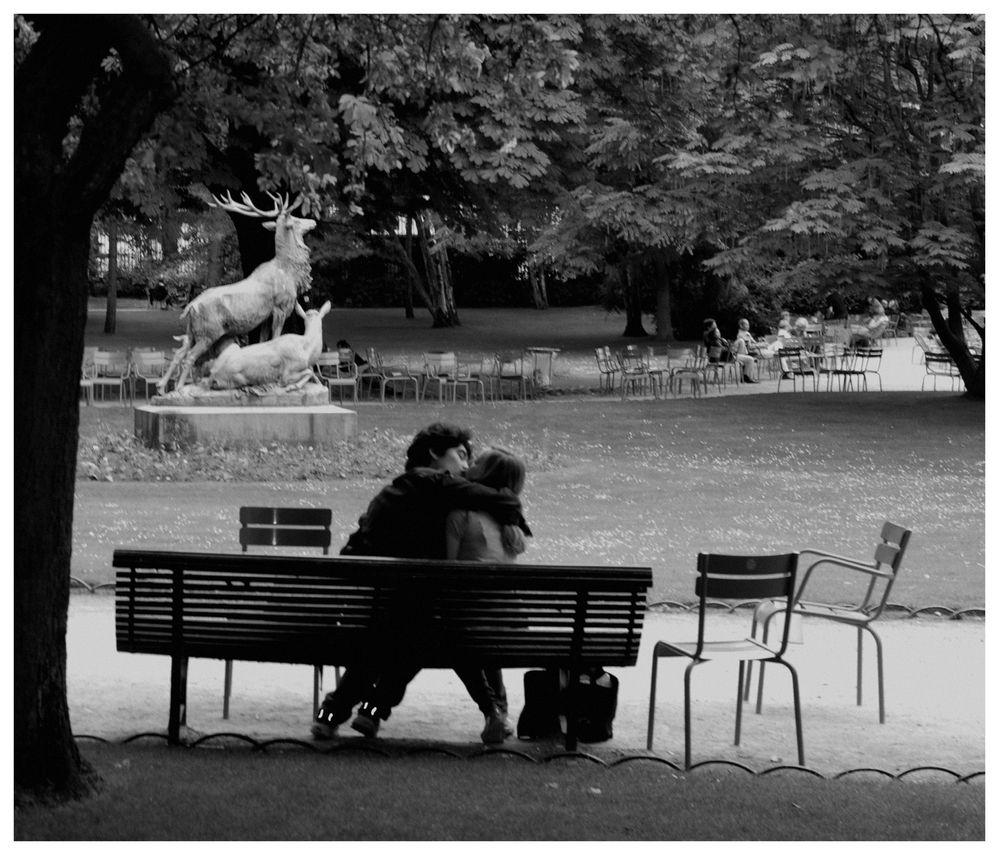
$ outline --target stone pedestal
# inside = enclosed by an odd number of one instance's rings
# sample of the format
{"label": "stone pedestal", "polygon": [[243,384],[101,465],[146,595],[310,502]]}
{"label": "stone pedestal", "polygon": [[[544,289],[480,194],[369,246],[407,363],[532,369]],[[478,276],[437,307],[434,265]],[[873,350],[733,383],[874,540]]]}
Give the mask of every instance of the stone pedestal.
{"label": "stone pedestal", "polygon": [[261,407],[239,406],[144,406],[135,408],[135,435],[148,446],[220,443],[229,446],[248,445],[275,441],[285,443],[311,445],[326,445],[354,439],[357,433],[357,412],[327,404],[319,406],[281,406]]}

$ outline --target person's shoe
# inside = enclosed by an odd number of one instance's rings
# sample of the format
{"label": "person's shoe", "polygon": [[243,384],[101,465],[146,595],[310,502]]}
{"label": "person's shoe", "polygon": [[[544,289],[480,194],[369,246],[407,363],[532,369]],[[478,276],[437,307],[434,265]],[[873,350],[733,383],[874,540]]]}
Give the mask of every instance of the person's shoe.
{"label": "person's shoe", "polygon": [[493,713],[485,717],[485,726],[481,734],[482,742],[486,744],[499,744],[503,742],[508,734],[513,734],[509,730],[503,718],[497,713]]}
{"label": "person's shoe", "polygon": [[376,718],[361,710],[355,717],[350,725],[352,729],[360,733],[367,738],[372,738],[376,737],[381,722]]}
{"label": "person's shoe", "polygon": [[321,721],[315,721],[311,728],[311,734],[314,741],[329,741],[336,737],[337,727]]}
{"label": "person's shoe", "polygon": [[743,378],[743,383],[755,384],[759,382],[758,380],[754,379],[747,378]]}

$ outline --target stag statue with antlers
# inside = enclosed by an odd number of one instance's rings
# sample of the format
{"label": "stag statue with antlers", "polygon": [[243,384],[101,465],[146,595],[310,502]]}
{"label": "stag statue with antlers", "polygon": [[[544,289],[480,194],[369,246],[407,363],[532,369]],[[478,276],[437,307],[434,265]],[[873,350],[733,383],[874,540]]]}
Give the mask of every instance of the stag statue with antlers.
{"label": "stag statue with antlers", "polygon": [[293,216],[292,212],[304,201],[301,196],[290,206],[288,197],[268,194],[275,203],[272,211],[264,211],[256,207],[244,191],[242,204],[234,201],[230,192],[223,198],[213,196],[212,207],[246,216],[274,220],[263,224],[264,228],[275,231],[275,258],[261,264],[247,277],[240,281],[207,289],[188,304],[180,316],[186,323],[186,333],[180,337],[181,344],[158,386],[160,394],[164,393],[171,378],[180,365],[176,388],[180,389],[186,382],[194,366],[220,339],[246,334],[270,320],[270,330],[264,325],[260,339],[277,338],[300,297],[311,288],[311,267],[304,235],[316,226],[316,220]]}

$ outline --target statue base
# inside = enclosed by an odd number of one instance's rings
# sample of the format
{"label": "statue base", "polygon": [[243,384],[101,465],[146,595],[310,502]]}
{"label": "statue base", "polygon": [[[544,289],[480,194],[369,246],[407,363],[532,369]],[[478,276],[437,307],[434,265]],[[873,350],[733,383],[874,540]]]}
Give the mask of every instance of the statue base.
{"label": "statue base", "polygon": [[274,386],[233,389],[208,389],[200,384],[190,384],[166,394],[153,396],[149,404],[154,407],[284,407],[321,406],[329,404],[329,393],[327,387],[311,381],[300,390],[290,391]]}
{"label": "statue base", "polygon": [[135,436],[151,447],[217,443],[227,446],[241,446],[273,442],[310,445],[327,445],[355,439],[357,434],[357,413],[328,403],[320,405],[261,405],[246,401],[230,406],[200,401],[195,405],[151,405],[134,408]]}

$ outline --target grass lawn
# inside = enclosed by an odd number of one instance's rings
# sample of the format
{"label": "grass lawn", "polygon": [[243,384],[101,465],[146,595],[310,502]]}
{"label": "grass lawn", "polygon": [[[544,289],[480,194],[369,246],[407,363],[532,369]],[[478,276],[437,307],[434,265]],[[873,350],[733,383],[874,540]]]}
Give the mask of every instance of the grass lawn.
{"label": "grass lawn", "polygon": [[297,751],[186,750],[139,744],[108,746],[88,743],[81,750],[103,777],[103,792],[86,801],[55,807],[27,807],[15,811],[15,840],[624,840],[985,840],[985,788],[983,783],[885,781],[863,777],[824,781],[797,772],[758,777],[722,766],[707,767],[685,774],[649,760],[604,767],[585,760],[568,759],[539,764],[499,753],[467,759],[428,754],[388,758],[346,751],[327,756]]}
{"label": "grass lawn", "polygon": [[[444,418],[472,427],[477,443],[503,445],[526,458],[530,474],[523,501],[535,535],[526,559],[541,562],[649,564],[655,580],[651,599],[688,601],[697,551],[787,551],[809,546],[866,557],[884,518],[907,525],[915,531],[894,600],[910,607],[970,608],[984,606],[985,406],[956,394],[910,392],[707,396],[701,399],[632,400],[589,394],[597,385],[593,346],[622,343],[623,318],[592,307],[538,311],[519,309],[462,310],[462,327],[432,330],[425,312],[408,321],[400,309],[335,309],[325,320],[327,341],[345,337],[359,348],[372,344],[387,354],[417,358],[423,350],[449,348],[464,355],[534,345],[560,347],[555,384],[569,393],[522,402],[442,407],[432,402],[360,403],[358,443],[319,449],[277,446],[232,450],[205,448],[171,451],[144,449],[135,442],[130,408],[82,406],[73,572],[89,584],[111,581],[110,554],[119,545],[220,549],[233,547],[238,505],[252,503],[324,505],[334,509],[335,542],[343,542],[376,489],[398,471],[411,435],[431,421]],[[147,310],[140,301],[121,301],[115,345],[170,344],[179,324],[177,311]],[[87,329],[88,343],[104,343],[102,301],[93,301]]]}

